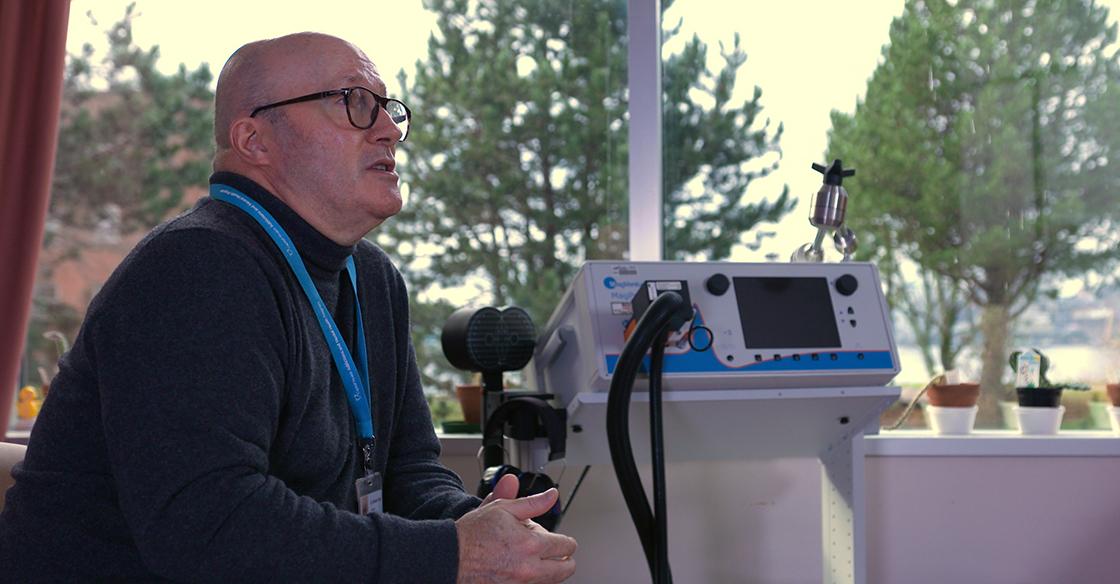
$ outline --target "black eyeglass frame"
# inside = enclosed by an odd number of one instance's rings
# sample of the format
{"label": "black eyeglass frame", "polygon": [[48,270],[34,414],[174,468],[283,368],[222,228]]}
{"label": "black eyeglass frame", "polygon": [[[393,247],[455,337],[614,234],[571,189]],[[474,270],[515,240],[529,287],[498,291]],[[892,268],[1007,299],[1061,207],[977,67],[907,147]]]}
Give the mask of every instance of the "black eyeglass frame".
{"label": "black eyeglass frame", "polygon": [[[400,100],[379,95],[369,89],[356,86],[314,93],[265,105],[256,108],[251,112],[249,117],[254,117],[259,113],[266,110],[282,106],[328,98],[337,95],[343,95],[347,113],[348,120],[353,127],[362,130],[369,129],[375,124],[380,111],[385,110],[388,103],[393,102],[399,103],[404,109],[406,114],[406,120],[411,126],[411,109]],[[368,125],[362,126],[354,121],[349,104],[349,95],[358,89],[367,91],[373,96],[378,107],[370,118]],[[404,142],[408,135],[407,129],[398,142]]]}

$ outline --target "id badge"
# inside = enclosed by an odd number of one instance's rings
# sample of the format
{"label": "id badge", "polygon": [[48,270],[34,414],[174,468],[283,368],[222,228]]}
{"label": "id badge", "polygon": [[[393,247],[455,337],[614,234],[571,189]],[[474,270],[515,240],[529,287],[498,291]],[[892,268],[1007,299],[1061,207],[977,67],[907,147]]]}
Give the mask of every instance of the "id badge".
{"label": "id badge", "polygon": [[374,472],[363,477],[357,480],[355,484],[360,513],[364,515],[372,513],[383,513],[383,502],[382,479],[380,473]]}

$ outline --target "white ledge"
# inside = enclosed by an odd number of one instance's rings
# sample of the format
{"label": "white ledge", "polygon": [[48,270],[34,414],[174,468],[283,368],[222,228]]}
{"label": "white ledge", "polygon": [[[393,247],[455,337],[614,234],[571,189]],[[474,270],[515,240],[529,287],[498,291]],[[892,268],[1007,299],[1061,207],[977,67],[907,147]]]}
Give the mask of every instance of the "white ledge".
{"label": "white ledge", "polygon": [[481,434],[456,434],[436,433],[441,445],[442,456],[476,456],[480,447],[482,442],[482,438]]}
{"label": "white ledge", "polygon": [[[1106,431],[1066,431],[1053,436],[1025,436],[1011,430],[981,430],[965,436],[938,436],[927,430],[900,430],[896,431],[883,431],[878,435],[867,436],[865,452],[867,457],[910,457],[921,456],[946,457],[1120,457],[1120,436]],[[444,455],[457,456],[475,456],[481,444],[481,436],[477,434],[438,434]]]}
{"label": "white ledge", "polygon": [[1075,457],[1120,457],[1120,436],[1107,431],[1068,431],[1049,436],[1034,436],[1022,435],[1012,430],[981,430],[969,435],[957,436],[938,436],[927,430],[900,430],[896,431],[883,431],[878,435],[866,437],[866,456],[884,457],[891,456],[1032,457],[1068,456]]}

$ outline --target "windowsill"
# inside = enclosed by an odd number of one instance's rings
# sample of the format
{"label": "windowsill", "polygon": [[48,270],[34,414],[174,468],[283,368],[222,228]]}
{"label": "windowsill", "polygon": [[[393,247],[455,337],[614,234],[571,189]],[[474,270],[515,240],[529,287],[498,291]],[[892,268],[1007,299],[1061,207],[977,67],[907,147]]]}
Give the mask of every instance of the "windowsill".
{"label": "windowsill", "polygon": [[448,434],[437,432],[437,436],[440,442],[443,456],[477,456],[482,440],[481,434]]}
{"label": "windowsill", "polygon": [[[900,456],[1091,456],[1120,457],[1120,437],[1108,431],[1067,431],[1054,436],[1023,436],[1012,430],[982,430],[966,436],[937,436],[927,430],[897,430],[866,437],[866,455],[875,457]],[[481,434],[443,434],[438,434],[444,456],[475,456],[481,444]],[[4,441],[26,444],[30,431],[11,430]]]}
{"label": "windowsill", "polygon": [[[980,430],[965,436],[938,436],[927,430],[896,430],[867,437],[865,450],[868,457],[956,456],[971,457],[1042,457],[1057,456],[1080,457],[1120,457],[1120,436],[1107,431],[1093,431],[1083,430],[1065,431],[1053,436],[1024,436],[1013,430]],[[481,434],[443,434],[438,435],[445,456],[475,456],[481,444]]]}
{"label": "windowsill", "polygon": [[901,456],[937,456],[1008,457],[1023,456],[1120,457],[1120,436],[1107,431],[1074,430],[1048,436],[1020,435],[1016,430],[979,430],[970,435],[956,436],[936,436],[929,430],[898,430],[882,432],[875,436],[867,436],[865,454],[870,457]]}
{"label": "windowsill", "polygon": [[29,430],[15,430],[9,429],[6,434],[3,441],[6,442],[26,445],[28,443],[31,431]]}

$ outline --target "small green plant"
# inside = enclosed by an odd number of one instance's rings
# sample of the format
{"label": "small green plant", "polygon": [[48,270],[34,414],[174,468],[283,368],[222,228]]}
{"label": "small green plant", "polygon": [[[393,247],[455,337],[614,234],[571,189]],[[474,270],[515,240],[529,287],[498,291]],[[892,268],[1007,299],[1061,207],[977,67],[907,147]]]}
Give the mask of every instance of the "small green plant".
{"label": "small green plant", "polygon": [[[1090,389],[1088,385],[1083,383],[1063,382],[1057,383],[1051,382],[1047,376],[1048,371],[1050,367],[1050,359],[1041,351],[1035,348],[1030,349],[1040,356],[1039,377],[1039,389],[1067,389],[1079,391],[1087,391]],[[1010,354],[1008,363],[1013,372],[1017,372],[1019,358],[1023,351],[1015,351]]]}
{"label": "small green plant", "polygon": [[443,422],[447,421],[462,420],[463,416],[461,408],[457,400],[454,396],[449,396],[443,393],[433,395],[428,395],[427,399],[433,422],[437,428],[441,426]]}
{"label": "small green plant", "polygon": [[[64,334],[56,330],[48,330],[43,335],[44,338],[54,342],[56,350],[56,363],[69,349],[69,344],[67,339]],[[58,368],[56,364],[52,372],[41,366],[37,368],[38,372],[40,376],[43,388],[47,388],[53,379],[58,373]]]}

